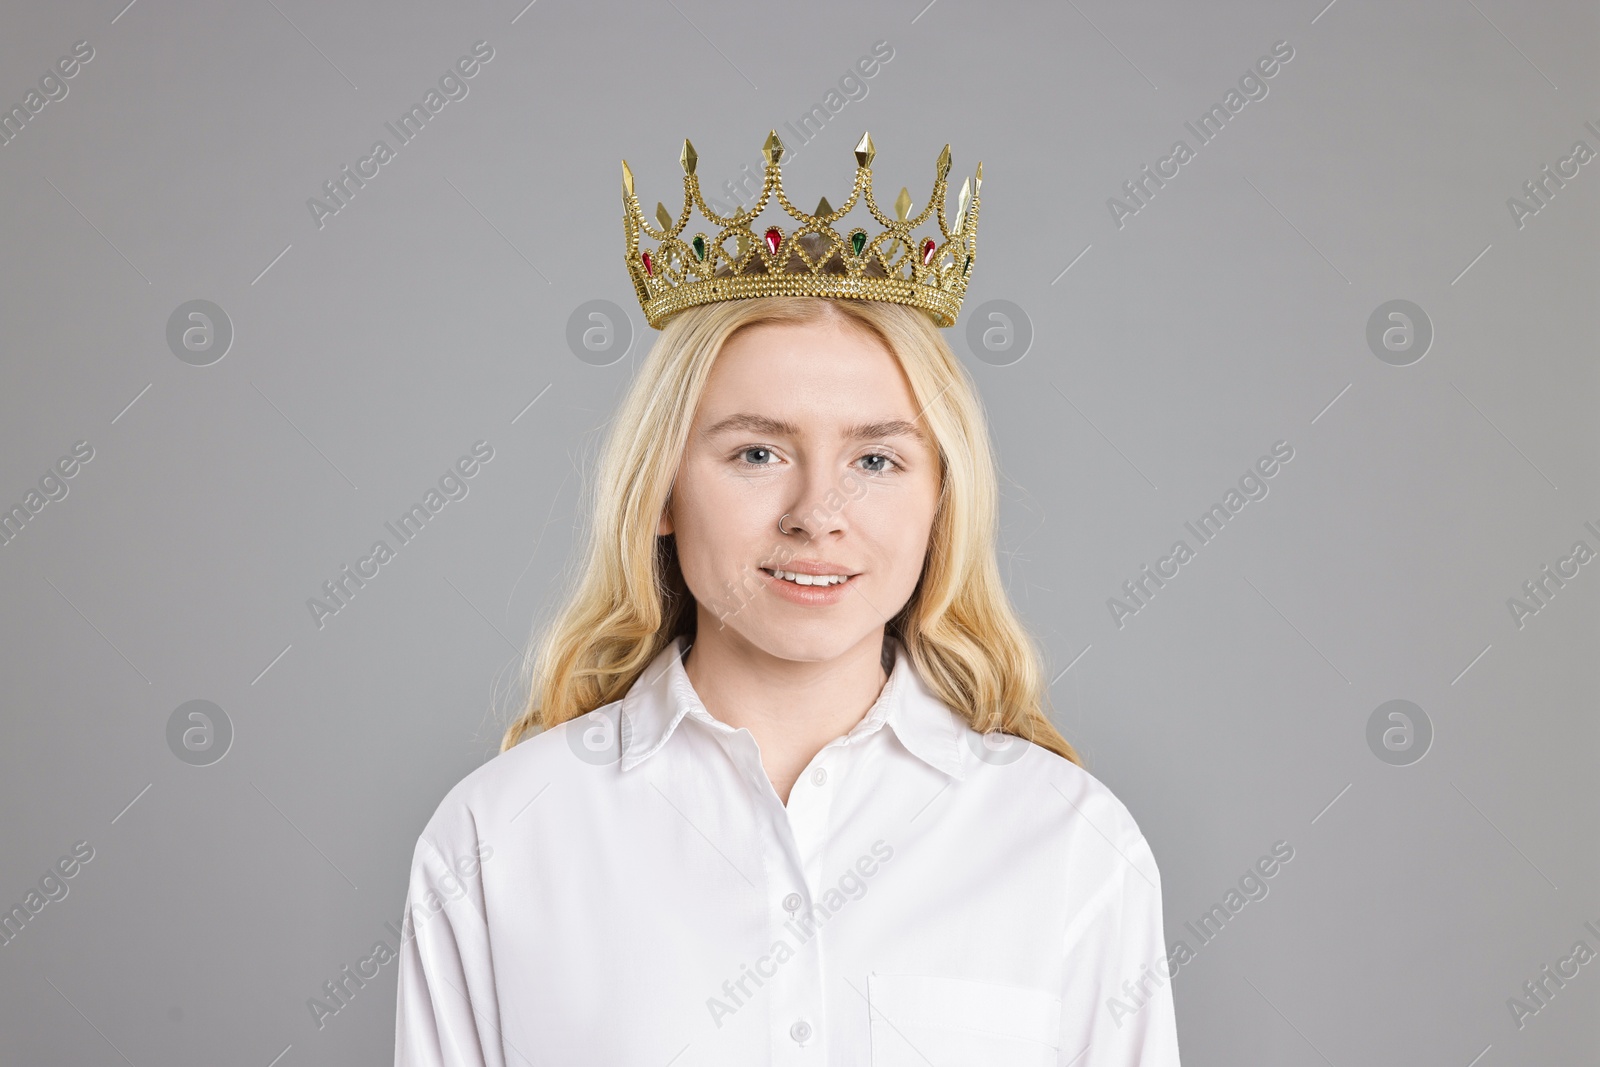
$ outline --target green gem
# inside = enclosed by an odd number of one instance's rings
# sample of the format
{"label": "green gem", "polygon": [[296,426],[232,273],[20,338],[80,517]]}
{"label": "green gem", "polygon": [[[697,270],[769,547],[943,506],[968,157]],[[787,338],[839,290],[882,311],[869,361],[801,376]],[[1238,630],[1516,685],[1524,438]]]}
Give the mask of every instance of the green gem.
{"label": "green gem", "polygon": [[696,235],[692,242],[693,250],[698,260],[704,261],[706,253],[706,245],[703,236]]}
{"label": "green gem", "polygon": [[857,232],[852,234],[851,238],[851,242],[854,254],[857,256],[861,255],[866,244],[867,238],[865,232]]}
{"label": "green gem", "polygon": [[971,260],[971,256],[967,255],[965,260],[965,264],[963,270],[963,277],[965,277],[970,270]]}

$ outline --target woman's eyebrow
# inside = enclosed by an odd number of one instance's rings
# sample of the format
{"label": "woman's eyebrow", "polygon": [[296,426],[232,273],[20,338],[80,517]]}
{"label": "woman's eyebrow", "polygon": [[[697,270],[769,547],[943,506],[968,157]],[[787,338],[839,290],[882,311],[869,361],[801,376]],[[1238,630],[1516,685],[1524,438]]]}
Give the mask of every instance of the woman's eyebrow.
{"label": "woman's eyebrow", "polygon": [[[728,431],[738,430],[780,436],[799,437],[801,431],[793,424],[784,420],[753,413],[738,413],[720,420],[704,431],[705,436],[710,437]],[[875,439],[898,436],[909,436],[926,445],[926,437],[916,425],[903,419],[888,419],[854,425],[846,429],[846,436],[852,440]]]}
{"label": "woman's eyebrow", "polygon": [[881,421],[859,424],[848,429],[846,434],[852,439],[875,439],[898,436],[908,436],[926,445],[926,437],[915,424],[902,419],[890,419]]}
{"label": "woman's eyebrow", "polygon": [[739,413],[724,418],[705,430],[704,435],[708,437],[729,431],[738,430],[778,436],[799,436],[799,428],[783,420],[752,413]]}

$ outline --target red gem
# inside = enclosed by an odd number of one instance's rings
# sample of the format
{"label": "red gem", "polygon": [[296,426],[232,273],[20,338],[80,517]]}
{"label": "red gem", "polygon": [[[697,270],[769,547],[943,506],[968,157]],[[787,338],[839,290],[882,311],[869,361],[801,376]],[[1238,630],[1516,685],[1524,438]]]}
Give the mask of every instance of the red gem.
{"label": "red gem", "polygon": [[775,255],[777,252],[782,239],[781,232],[775,227],[768,229],[764,235],[767,244],[771,253]]}
{"label": "red gem", "polygon": [[646,274],[653,277],[653,271],[651,258],[648,252],[641,252],[641,256]]}
{"label": "red gem", "polygon": [[935,247],[935,243],[933,239],[929,238],[925,240],[922,249],[922,261],[924,265],[929,264],[933,257]]}

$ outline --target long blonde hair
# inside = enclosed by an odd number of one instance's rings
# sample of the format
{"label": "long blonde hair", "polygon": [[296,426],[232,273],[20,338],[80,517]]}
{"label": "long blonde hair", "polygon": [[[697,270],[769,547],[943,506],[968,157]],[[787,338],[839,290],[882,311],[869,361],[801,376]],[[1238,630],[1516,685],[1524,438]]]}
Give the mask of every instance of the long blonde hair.
{"label": "long blonde hair", "polygon": [[696,606],[678,565],[675,537],[656,534],[712,365],[734,332],[765,323],[805,324],[835,316],[879,339],[899,362],[937,446],[941,461],[941,490],[921,579],[908,602],[885,627],[908,651],[914,668],[934,693],[981,732],[996,730],[1027,739],[1081,766],[1082,760],[1045,714],[1042,656],[1010,605],[997,566],[998,485],[986,422],[971,380],[926,312],[889,302],[811,297],[761,297],[703,305],[682,311],[666,323],[619,409],[597,466],[586,557],[554,619],[526,652],[523,668],[531,675],[527,705],[503,735],[502,753],[534,733],[588,713],[623,696],[659,651],[679,636],[696,632]]}

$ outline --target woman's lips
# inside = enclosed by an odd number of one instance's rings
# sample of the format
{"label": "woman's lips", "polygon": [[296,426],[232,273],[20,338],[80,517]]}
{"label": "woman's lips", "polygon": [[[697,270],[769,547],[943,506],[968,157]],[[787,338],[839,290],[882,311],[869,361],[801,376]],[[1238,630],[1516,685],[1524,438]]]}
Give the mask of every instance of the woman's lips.
{"label": "woman's lips", "polygon": [[822,606],[836,603],[851,593],[849,586],[858,579],[859,575],[850,576],[845,581],[827,585],[803,585],[777,576],[765,568],[760,568],[759,572],[774,594],[794,603],[809,606]]}

